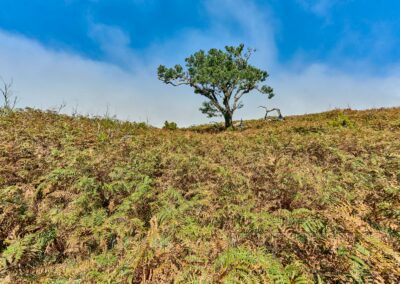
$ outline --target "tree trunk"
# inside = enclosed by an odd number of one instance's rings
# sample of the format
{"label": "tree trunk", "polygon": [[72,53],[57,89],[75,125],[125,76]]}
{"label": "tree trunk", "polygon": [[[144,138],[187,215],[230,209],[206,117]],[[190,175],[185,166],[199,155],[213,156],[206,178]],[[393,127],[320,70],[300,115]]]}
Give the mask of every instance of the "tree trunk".
{"label": "tree trunk", "polygon": [[224,115],[225,123],[225,128],[228,128],[232,126],[232,114],[230,112],[226,112]]}

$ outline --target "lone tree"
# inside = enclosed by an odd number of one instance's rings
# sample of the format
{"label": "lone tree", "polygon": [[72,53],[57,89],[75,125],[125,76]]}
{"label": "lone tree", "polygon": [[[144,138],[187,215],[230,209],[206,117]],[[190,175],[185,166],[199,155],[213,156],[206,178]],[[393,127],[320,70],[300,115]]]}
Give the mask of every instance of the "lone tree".
{"label": "lone tree", "polygon": [[243,106],[241,100],[242,96],[255,90],[268,95],[268,99],[274,96],[273,89],[269,86],[261,84],[269,77],[267,72],[259,69],[249,64],[249,60],[255,50],[249,48],[244,52],[244,45],[240,44],[238,47],[230,46],[226,46],[224,51],[216,48],[210,49],[207,53],[202,50],[197,52],[185,59],[186,70],[180,65],[176,65],[172,68],[168,68],[162,65],[158,66],[158,78],[166,84],[170,84],[174,86],[187,85],[194,88],[194,92],[207,98],[200,109],[205,114],[209,117],[223,116],[225,121],[225,128],[232,127],[232,120],[234,112]]}

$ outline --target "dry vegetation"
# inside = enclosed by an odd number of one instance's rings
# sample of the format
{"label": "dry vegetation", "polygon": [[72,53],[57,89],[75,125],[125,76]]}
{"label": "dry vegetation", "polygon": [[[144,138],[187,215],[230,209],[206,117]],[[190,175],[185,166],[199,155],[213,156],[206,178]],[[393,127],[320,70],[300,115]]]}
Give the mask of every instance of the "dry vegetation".
{"label": "dry vegetation", "polygon": [[33,110],[7,112],[0,116],[0,282],[11,283],[310,283],[398,283],[400,278],[400,108],[357,112],[349,110],[335,111],[320,114],[290,117],[283,121],[249,121],[244,130],[219,132],[217,128],[205,126],[182,130],[152,129],[143,124],[124,123],[110,119],[91,119],[83,117],[71,117]]}

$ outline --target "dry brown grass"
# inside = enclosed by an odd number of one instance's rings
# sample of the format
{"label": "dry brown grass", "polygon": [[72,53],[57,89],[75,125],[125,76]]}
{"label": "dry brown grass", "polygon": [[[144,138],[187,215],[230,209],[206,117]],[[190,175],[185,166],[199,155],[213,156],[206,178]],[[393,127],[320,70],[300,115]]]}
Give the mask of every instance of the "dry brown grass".
{"label": "dry brown grass", "polygon": [[220,131],[216,126],[200,126],[189,129],[167,130],[148,128],[144,125],[120,122],[109,119],[76,118],[32,110],[5,113],[0,118],[0,277],[4,283],[312,283],[398,283],[400,278],[400,108],[362,111],[339,110],[318,114],[290,117],[283,121],[248,121],[243,131]]}

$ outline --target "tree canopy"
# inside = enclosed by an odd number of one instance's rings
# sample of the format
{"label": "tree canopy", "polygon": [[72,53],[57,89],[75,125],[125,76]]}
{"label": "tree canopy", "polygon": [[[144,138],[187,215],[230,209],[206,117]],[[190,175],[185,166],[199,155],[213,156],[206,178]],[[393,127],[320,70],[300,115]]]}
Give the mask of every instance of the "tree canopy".
{"label": "tree canopy", "polygon": [[158,68],[158,78],[166,84],[170,84],[174,86],[187,85],[194,88],[194,92],[207,98],[200,109],[204,113],[209,117],[223,116],[225,120],[225,126],[228,127],[232,126],[233,113],[243,106],[241,99],[246,94],[254,90],[267,95],[269,99],[274,96],[273,90],[270,86],[262,84],[269,76],[267,72],[259,69],[249,64],[250,59],[255,50],[248,48],[246,51],[243,43],[237,47],[231,46],[226,46],[224,50],[214,48],[206,52],[202,50],[197,52],[185,59],[185,68],[178,64],[171,68],[168,68],[161,64]]}

